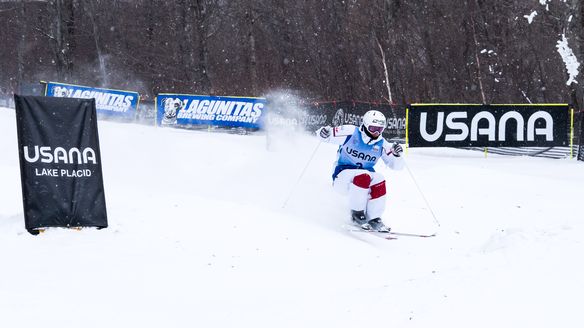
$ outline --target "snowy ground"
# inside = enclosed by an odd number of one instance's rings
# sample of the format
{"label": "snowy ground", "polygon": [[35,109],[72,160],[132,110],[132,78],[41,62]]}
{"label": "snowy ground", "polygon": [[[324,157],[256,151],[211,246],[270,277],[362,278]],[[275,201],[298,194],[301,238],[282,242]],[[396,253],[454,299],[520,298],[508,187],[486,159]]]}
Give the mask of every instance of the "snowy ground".
{"label": "snowy ground", "polygon": [[425,239],[403,237],[390,241],[342,229],[348,218],[343,200],[330,189],[330,171],[336,148],[322,143],[299,183],[295,184],[318,143],[312,136],[279,136],[267,152],[265,136],[244,136],[177,130],[107,122],[98,124],[110,228],[100,231],[52,230],[35,238],[24,230],[14,110],[0,109],[0,327],[452,327],[583,327],[584,281],[584,208],[584,163],[568,160],[504,157],[454,149],[410,149],[405,159],[441,225],[438,229],[408,170],[392,171],[379,167],[388,180],[389,200],[385,220],[395,231],[439,233],[437,237]]}

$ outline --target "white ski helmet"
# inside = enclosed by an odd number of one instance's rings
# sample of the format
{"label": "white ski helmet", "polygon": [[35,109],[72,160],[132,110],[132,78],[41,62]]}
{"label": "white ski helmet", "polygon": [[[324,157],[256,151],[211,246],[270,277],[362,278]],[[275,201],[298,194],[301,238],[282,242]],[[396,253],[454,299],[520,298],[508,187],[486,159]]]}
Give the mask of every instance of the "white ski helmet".
{"label": "white ski helmet", "polygon": [[386,126],[387,122],[385,116],[379,111],[375,110],[371,110],[366,112],[363,118],[361,129],[361,133],[364,141],[368,143],[381,137],[382,133]]}

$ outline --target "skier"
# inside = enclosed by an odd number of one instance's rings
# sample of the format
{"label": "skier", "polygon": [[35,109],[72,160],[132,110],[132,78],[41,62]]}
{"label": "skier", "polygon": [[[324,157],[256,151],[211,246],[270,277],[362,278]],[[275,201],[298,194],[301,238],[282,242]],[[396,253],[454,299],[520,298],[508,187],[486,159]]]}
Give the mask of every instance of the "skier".
{"label": "skier", "polygon": [[343,125],[334,128],[326,126],[320,128],[315,132],[322,141],[340,145],[337,154],[334,171],[332,176],[334,189],[344,195],[348,194],[352,220],[356,224],[365,230],[372,230],[380,232],[390,232],[389,228],[382,222],[381,217],[385,208],[386,188],[384,175],[374,170],[374,166],[380,158],[389,167],[395,170],[400,170],[404,166],[402,155],[403,149],[399,143],[391,144],[382,137],[382,133],[386,126],[386,118],[380,111],[370,110],[363,117],[361,126]]}

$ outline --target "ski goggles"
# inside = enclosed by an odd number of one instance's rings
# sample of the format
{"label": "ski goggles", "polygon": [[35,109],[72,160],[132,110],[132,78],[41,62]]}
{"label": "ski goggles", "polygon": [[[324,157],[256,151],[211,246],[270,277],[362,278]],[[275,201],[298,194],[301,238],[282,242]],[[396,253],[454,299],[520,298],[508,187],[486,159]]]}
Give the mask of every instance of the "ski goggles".
{"label": "ski goggles", "polygon": [[376,134],[381,134],[384,129],[384,127],[376,126],[369,126],[368,128],[369,132],[371,132],[373,134],[378,133]]}

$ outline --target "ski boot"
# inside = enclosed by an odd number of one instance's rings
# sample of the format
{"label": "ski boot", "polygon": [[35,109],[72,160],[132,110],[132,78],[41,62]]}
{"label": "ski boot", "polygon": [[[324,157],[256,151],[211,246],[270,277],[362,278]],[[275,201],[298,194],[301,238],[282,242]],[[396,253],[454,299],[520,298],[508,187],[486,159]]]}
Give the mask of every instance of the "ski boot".
{"label": "ski boot", "polygon": [[377,218],[370,220],[368,223],[372,231],[373,230],[379,232],[388,233],[390,232],[390,228],[386,226],[385,225],[382,221],[381,218]]}
{"label": "ski boot", "polygon": [[352,221],[363,230],[371,230],[371,226],[367,221],[364,211],[357,211],[353,210],[351,211]]}

